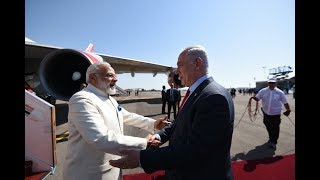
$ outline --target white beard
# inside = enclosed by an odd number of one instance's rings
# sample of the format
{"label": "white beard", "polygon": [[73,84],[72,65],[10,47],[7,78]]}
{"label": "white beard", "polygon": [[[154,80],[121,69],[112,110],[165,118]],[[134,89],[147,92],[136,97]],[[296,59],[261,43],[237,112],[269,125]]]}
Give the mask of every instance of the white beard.
{"label": "white beard", "polygon": [[100,80],[98,85],[100,90],[101,90],[107,93],[107,94],[114,95],[116,92],[116,86],[111,87],[110,84],[111,83],[106,83],[102,81],[101,82]]}
{"label": "white beard", "polygon": [[116,86],[110,87],[110,84],[108,84],[108,88],[106,90],[107,93],[111,95],[114,95],[116,92]]}

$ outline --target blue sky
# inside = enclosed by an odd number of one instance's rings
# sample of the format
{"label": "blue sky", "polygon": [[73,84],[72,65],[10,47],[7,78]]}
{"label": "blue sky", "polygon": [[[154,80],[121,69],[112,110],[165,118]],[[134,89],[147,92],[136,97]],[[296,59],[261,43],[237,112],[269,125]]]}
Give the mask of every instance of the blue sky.
{"label": "blue sky", "polygon": [[[159,1],[151,0],[97,0],[93,1],[75,0],[25,0],[25,36],[38,43],[61,47],[85,50],[89,43],[93,43],[95,47],[95,52],[105,54],[145,61],[176,67],[176,61],[181,50],[185,47],[197,44],[203,45],[207,50],[209,58],[209,70],[214,79],[225,87],[255,87],[255,81],[263,80],[268,73],[268,69],[280,66],[288,66],[295,67],[295,0],[199,0],[195,1],[187,0],[163,0]],[[164,85],[168,88],[166,74],[159,74],[155,77],[150,74],[136,74],[134,78],[129,74],[120,74],[117,85],[124,89],[129,88],[160,89]]]}

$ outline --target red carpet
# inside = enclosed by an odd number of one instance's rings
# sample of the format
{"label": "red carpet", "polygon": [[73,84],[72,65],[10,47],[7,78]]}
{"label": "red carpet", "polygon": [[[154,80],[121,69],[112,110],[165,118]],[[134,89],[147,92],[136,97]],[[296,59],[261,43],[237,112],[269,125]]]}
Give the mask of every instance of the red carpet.
{"label": "red carpet", "polygon": [[[233,162],[232,164],[232,168],[234,175],[234,180],[258,180],[256,179],[263,180],[295,180],[295,154],[290,154],[292,155],[277,156],[269,158],[254,160],[243,161]],[[163,180],[164,171],[158,171],[151,174],[141,173],[124,175],[123,180]]]}
{"label": "red carpet", "polygon": [[47,172],[43,172],[35,173],[29,176],[25,176],[25,180],[41,180],[47,175],[49,175],[47,174],[51,172],[45,171]]}
{"label": "red carpet", "polygon": [[255,179],[264,180],[294,180],[295,178],[295,154],[290,154],[292,155],[278,156],[268,158],[256,160],[240,161],[232,163],[232,167],[234,175],[234,180],[257,180]]}

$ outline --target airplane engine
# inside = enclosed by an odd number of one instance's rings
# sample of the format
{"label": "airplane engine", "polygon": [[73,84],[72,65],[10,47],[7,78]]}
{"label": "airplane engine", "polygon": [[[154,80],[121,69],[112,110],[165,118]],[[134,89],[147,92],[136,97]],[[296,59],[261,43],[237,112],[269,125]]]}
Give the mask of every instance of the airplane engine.
{"label": "airplane engine", "polygon": [[169,87],[173,82],[174,84],[174,86],[178,88],[180,88],[185,87],[185,86],[181,84],[181,81],[178,74],[176,73],[176,69],[175,69],[171,70],[171,71],[168,76],[168,81]]}
{"label": "airplane engine", "polygon": [[39,75],[41,83],[45,90],[52,96],[57,99],[68,101],[73,94],[80,90],[80,84],[86,82],[86,71],[89,66],[95,62],[99,61],[103,61],[102,57],[95,54],[89,52],[79,51],[71,49],[59,49],[47,55],[42,61],[39,68]]}

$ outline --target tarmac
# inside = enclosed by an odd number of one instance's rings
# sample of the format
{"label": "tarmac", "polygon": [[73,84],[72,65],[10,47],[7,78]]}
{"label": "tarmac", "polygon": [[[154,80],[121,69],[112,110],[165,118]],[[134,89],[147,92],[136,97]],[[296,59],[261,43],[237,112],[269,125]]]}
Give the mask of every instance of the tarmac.
{"label": "tarmac", "polygon": [[[266,143],[268,140],[268,135],[262,120],[262,112],[260,111],[254,116],[248,114],[248,104],[250,96],[237,93],[235,98],[233,99],[235,107],[235,114],[234,129],[231,150],[231,155],[232,161],[250,160],[283,155],[295,154],[295,99],[293,98],[293,94],[286,94],[291,110],[291,114],[287,117],[283,115],[281,117],[282,121],[280,125],[280,133],[276,150],[269,147]],[[118,101],[126,110],[155,119],[165,116],[161,111],[162,104],[161,101],[161,91],[155,91],[147,92],[141,91],[138,96],[130,95],[132,96],[115,97]],[[57,161],[56,168],[53,174],[49,175],[46,179],[51,180],[62,180],[63,163],[66,150],[67,138],[65,138],[56,142],[56,155]],[[56,106],[56,135],[60,135],[67,131],[67,120],[68,106],[67,102],[58,100]],[[150,132],[134,127],[124,125],[124,134],[139,137],[146,137]],[[123,170],[123,175],[139,173],[145,172],[140,168],[131,169]],[[256,102],[252,101],[251,108],[253,111],[256,107]],[[180,93],[184,96],[185,90]],[[261,104],[259,101],[259,110]],[[283,106],[283,112],[286,110]],[[162,145],[166,146],[167,144]]]}

